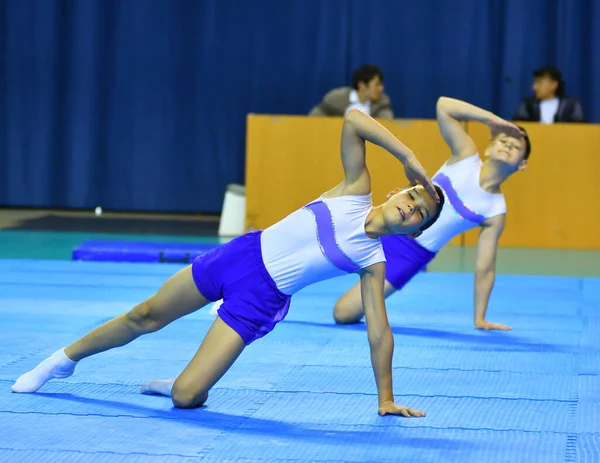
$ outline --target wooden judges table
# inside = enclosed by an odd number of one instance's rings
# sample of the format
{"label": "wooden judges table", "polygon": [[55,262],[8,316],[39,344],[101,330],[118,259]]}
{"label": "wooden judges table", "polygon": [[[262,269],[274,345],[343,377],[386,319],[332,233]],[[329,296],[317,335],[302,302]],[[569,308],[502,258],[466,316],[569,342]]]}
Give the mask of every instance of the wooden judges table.
{"label": "wooden judges table", "polygon": [[[499,245],[508,247],[583,249],[600,249],[600,194],[597,186],[600,179],[600,125],[582,124],[563,124],[547,125],[523,123],[533,144],[528,170],[513,175],[503,186],[507,202],[507,224]],[[264,229],[315,198],[341,181],[343,177],[339,148],[343,118],[317,118],[298,116],[249,115],[247,119],[246,162],[247,228]],[[431,177],[451,154],[440,134],[435,120],[395,120],[381,122],[415,153]],[[388,191],[408,184],[402,165],[384,150],[368,144],[367,161],[372,177],[374,205],[384,202]],[[484,124],[470,123],[466,126],[482,155],[489,141],[489,130]],[[479,231],[475,229],[455,238],[450,244],[475,245]]]}

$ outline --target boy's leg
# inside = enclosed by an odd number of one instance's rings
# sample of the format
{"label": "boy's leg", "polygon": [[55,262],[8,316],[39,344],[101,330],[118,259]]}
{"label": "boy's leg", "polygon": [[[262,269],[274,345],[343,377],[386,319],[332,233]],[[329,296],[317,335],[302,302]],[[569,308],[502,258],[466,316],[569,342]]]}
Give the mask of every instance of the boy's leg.
{"label": "boy's leg", "polygon": [[66,348],[65,353],[71,360],[76,361],[107,350],[125,345],[142,335],[157,331],[174,321],[195,311],[209,303],[207,299],[200,293],[193,279],[191,266],[187,266],[167,280],[156,294],[127,312],[100,326]]}
{"label": "boy's leg", "polygon": [[210,328],[196,354],[181,374],[175,380],[154,380],[142,386],[141,393],[156,394],[171,396],[174,406],[180,408],[195,408],[200,406],[207,400],[209,391],[233,364],[245,348],[245,343],[241,336],[221,319],[217,317]]}
{"label": "boy's leg", "polygon": [[32,370],[19,377],[11,389],[15,392],[35,392],[49,380],[53,378],[64,378],[70,376],[79,360],[113,348],[125,345],[142,335],[156,331],[177,319],[191,313],[210,302],[199,292],[192,276],[191,265],[169,278],[154,296],[136,306],[132,310],[105,323],[64,349],[59,350]]}
{"label": "boy's leg", "polygon": [[[337,324],[352,324],[359,323],[364,314],[361,292],[360,282],[359,282],[339,298],[334,307],[334,319]],[[384,295],[386,298],[393,294],[396,290],[386,279],[384,287]]]}

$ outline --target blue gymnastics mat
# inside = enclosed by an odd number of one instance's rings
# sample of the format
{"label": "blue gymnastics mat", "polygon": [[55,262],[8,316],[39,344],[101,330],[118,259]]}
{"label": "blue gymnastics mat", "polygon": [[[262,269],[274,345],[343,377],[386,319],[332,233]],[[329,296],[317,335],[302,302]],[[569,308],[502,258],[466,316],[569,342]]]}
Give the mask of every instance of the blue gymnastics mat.
{"label": "blue gymnastics mat", "polygon": [[11,394],[10,386],[16,378],[52,353],[154,293],[167,278],[183,267],[178,264],[0,260],[0,462],[122,462],[165,463],[198,462],[279,463],[402,462],[553,463],[600,462],[600,279],[498,275],[488,318],[514,327],[512,332],[483,332],[472,329],[472,274],[420,273],[404,290],[388,299],[388,311],[395,342],[393,368],[396,402],[428,412],[425,418],[380,417],[377,413],[377,400],[365,325],[335,326],[332,322],[332,308],[339,295],[358,280],[353,276],[323,282],[302,291],[293,297],[289,315],[272,333],[250,345],[212,391],[206,406],[196,410],[175,410],[168,398],[139,395],[139,385],[150,379],[175,377],[192,357],[213,320],[207,308],[176,321],[163,330],[81,362],[72,377],[47,383],[37,394]]}
{"label": "blue gymnastics mat", "polygon": [[217,244],[195,243],[171,243],[128,241],[87,240],[73,249],[73,260],[86,261],[129,262],[168,263],[190,263],[196,257],[218,246]]}

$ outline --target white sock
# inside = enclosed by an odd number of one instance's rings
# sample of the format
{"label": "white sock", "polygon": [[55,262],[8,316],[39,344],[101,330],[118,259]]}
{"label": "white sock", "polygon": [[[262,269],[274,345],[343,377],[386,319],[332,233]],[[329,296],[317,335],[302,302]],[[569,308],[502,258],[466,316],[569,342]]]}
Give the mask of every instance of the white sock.
{"label": "white sock", "polygon": [[212,304],[209,314],[213,316],[217,316],[218,314],[218,310],[221,306],[223,304],[223,300],[218,300]]}
{"label": "white sock", "polygon": [[55,378],[66,378],[72,375],[77,364],[66,356],[63,348],[53,354],[42,362],[32,370],[24,374],[18,378],[11,388],[13,392],[20,393],[32,393],[37,391],[49,380]]}
{"label": "white sock", "polygon": [[174,383],[176,379],[171,379],[169,380],[153,380],[146,383],[142,385],[140,389],[140,393],[144,394],[153,395],[161,395],[171,397],[171,390]]}

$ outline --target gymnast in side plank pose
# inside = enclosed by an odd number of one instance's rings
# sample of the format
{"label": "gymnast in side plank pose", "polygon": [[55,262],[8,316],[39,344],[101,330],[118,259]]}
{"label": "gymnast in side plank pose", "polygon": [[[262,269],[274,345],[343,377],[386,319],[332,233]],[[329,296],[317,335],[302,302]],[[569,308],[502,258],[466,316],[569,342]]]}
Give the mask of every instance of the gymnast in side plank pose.
{"label": "gymnast in side plank pose", "polygon": [[[341,138],[341,159],[344,171],[344,181],[266,230],[247,233],[195,259],[193,263],[170,278],[154,295],[131,310],[100,326],[72,344],[56,352],[33,369],[18,378],[11,388],[16,393],[34,393],[50,379],[71,377],[78,362],[88,357],[127,344],[142,335],[154,332],[212,302],[223,299],[218,315],[191,361],[175,379],[154,380],[142,386],[141,393],[169,395],[176,408],[197,408],[207,400],[209,391],[228,370],[247,345],[269,333],[287,315],[292,295],[310,284],[350,273],[360,274],[363,303],[368,324],[368,339],[378,395],[378,413],[422,417],[425,413],[395,404],[392,386],[392,357],[394,342],[386,313],[384,296],[385,260],[380,237],[393,234],[418,235],[437,220],[445,200],[440,189],[434,186],[414,154],[378,122],[357,110],[351,110],[345,118]],[[371,196],[371,180],[366,164],[366,141],[381,146],[402,162],[412,186],[397,191],[383,204],[374,207]]]}
{"label": "gymnast in side plank pose", "polygon": [[[498,242],[504,228],[506,213],[505,198],[501,191],[501,184],[515,173],[526,169],[532,145],[524,130],[490,112],[459,100],[443,97],[437,102],[437,120],[442,135],[450,149],[451,156],[433,177],[433,182],[441,187],[447,199],[438,221],[415,240],[403,235],[388,235],[381,238],[386,260],[386,278],[384,292],[386,298],[400,290],[434,258],[439,250],[454,237],[472,228],[481,227],[477,250],[474,296],[474,325],[476,329],[491,330],[510,330],[508,326],[486,320],[486,313],[495,278],[495,267]],[[337,324],[350,324],[359,322],[364,314],[360,285],[356,285],[339,298],[334,308],[334,318]],[[485,152],[485,162],[480,159],[477,148],[460,121],[480,121],[490,126],[492,140]]]}

